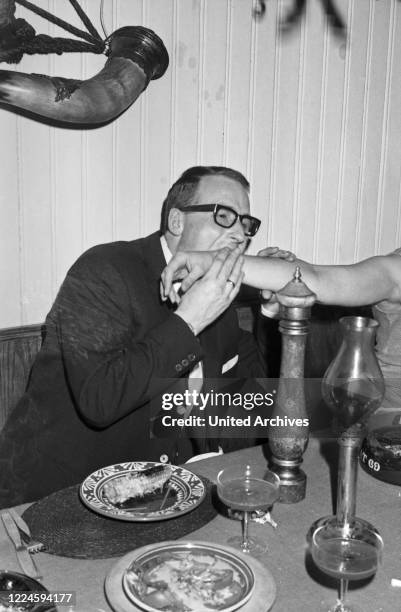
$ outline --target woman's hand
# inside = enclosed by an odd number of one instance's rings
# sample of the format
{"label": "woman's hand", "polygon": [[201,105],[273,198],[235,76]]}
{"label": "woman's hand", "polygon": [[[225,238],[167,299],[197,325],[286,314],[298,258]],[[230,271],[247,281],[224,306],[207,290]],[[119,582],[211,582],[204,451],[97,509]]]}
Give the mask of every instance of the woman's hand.
{"label": "woman's hand", "polygon": [[296,255],[290,251],[281,249],[278,247],[266,247],[257,253],[257,256],[262,257],[274,257],[282,259],[287,261],[292,262],[296,260]]}
{"label": "woman's hand", "polygon": [[[262,313],[266,316],[274,318],[279,313],[279,305],[275,293],[267,289],[260,292],[263,303],[262,308]],[[283,250],[278,247],[266,247],[257,253],[257,257],[270,257],[282,259],[286,261],[293,262],[296,260],[295,254],[287,250]]]}

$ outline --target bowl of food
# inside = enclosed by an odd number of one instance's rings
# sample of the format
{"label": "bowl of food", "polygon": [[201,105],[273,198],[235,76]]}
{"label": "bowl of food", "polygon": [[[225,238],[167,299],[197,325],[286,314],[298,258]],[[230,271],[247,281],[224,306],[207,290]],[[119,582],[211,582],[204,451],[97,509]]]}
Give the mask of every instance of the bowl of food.
{"label": "bowl of food", "polygon": [[167,542],[146,547],[146,551],[138,552],[123,575],[123,588],[128,599],[138,607],[148,612],[155,612],[159,610],[166,612],[209,612],[213,610],[232,612],[245,604],[253,593],[255,582],[253,571],[243,559],[226,547],[199,542]]}

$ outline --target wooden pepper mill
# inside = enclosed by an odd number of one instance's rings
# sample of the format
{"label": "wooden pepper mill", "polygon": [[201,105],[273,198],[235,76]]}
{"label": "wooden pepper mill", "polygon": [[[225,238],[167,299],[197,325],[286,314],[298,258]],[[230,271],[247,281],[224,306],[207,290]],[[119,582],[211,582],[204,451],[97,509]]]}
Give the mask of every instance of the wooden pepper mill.
{"label": "wooden pepper mill", "polygon": [[277,396],[272,415],[273,424],[269,424],[269,445],[272,453],[270,469],[278,475],[281,481],[279,501],[285,503],[294,503],[304,499],[306,490],[306,475],[300,468],[302,457],[308,443],[309,429],[305,405],[304,382],[304,361],[308,321],[316,296],[301,279],[301,269],[297,266],[292,280],[276,294],[280,307],[280,318],[279,329],[282,335],[282,351],[280,373]]}

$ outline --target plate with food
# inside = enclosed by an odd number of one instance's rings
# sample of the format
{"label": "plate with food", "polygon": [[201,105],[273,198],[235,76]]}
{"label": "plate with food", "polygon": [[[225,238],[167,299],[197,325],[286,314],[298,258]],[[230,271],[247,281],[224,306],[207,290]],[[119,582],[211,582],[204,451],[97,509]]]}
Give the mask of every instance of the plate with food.
{"label": "plate with food", "polygon": [[209,612],[213,610],[233,611],[243,605],[251,597],[254,587],[254,575],[248,564],[231,552],[209,544],[182,543],[158,545],[139,555],[130,564],[123,576],[123,586],[126,596],[136,605],[148,612],[161,609],[170,612]]}
{"label": "plate with food", "polygon": [[152,462],[127,462],[111,465],[97,470],[88,476],[80,487],[80,496],[82,500],[89,508],[102,515],[126,521],[158,521],[176,517],[191,511],[203,501],[206,493],[206,487],[199,477],[185,468],[168,464]]}
{"label": "plate with food", "polygon": [[276,598],[276,587],[274,579],[266,566],[256,559],[228,546],[201,541],[182,540],[161,542],[145,546],[130,552],[119,559],[106,576],[105,583],[105,590],[108,601],[115,612],[156,612],[160,610],[167,612],[212,612],[218,610],[225,612],[232,612],[239,609],[243,612],[253,612],[257,610],[269,611]]}

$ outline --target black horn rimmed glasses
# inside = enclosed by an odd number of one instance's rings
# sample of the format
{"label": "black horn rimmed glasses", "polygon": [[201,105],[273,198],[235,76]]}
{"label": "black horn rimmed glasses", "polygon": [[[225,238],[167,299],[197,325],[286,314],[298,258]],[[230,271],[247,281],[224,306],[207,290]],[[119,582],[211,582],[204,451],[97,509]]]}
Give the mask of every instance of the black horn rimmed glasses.
{"label": "black horn rimmed glasses", "polygon": [[239,219],[244,231],[245,235],[250,237],[255,236],[262,222],[257,218],[247,214],[241,215],[232,208],[222,204],[200,204],[202,205],[186,206],[180,209],[183,213],[190,212],[212,212],[215,223],[220,226],[226,228],[232,227],[236,222]]}

